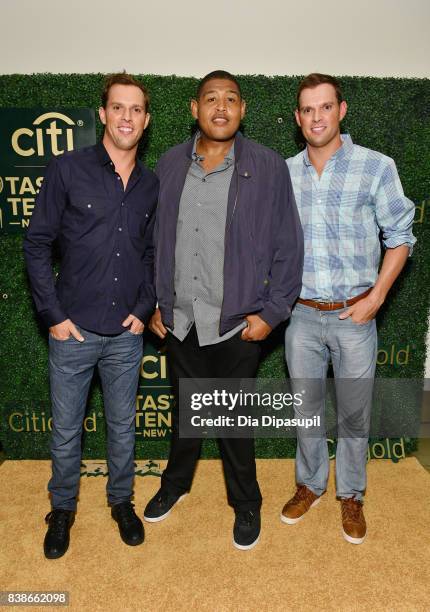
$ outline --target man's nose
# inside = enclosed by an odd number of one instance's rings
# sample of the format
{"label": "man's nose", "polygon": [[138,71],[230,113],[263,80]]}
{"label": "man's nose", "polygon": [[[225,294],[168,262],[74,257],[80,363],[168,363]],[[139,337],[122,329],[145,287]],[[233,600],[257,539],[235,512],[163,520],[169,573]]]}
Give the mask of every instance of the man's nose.
{"label": "man's nose", "polygon": [[127,121],[130,121],[131,119],[131,110],[127,108],[124,108],[123,111],[122,118]]}
{"label": "man's nose", "polygon": [[225,100],[223,99],[219,99],[217,103],[217,110],[220,111],[225,111],[227,107],[227,104]]}
{"label": "man's nose", "polygon": [[319,109],[316,109],[313,114],[313,122],[318,123],[320,121],[321,117]]}

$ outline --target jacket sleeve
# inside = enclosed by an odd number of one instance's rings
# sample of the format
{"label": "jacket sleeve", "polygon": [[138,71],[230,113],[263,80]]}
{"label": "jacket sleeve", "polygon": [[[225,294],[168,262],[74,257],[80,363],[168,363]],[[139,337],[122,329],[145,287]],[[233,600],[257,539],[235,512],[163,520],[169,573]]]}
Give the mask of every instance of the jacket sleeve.
{"label": "jacket sleeve", "polygon": [[155,246],[154,231],[156,216],[156,207],[158,196],[158,181],[157,179],[154,197],[154,204],[150,218],[145,230],[144,239],[146,246],[143,259],[142,278],[142,282],[140,286],[137,301],[132,313],[134,315],[142,321],[147,322],[153,313],[156,305],[154,268],[155,256]]}
{"label": "jacket sleeve", "polygon": [[304,247],[303,232],[295,200],[289,171],[286,163],[281,159],[277,165],[274,178],[275,184],[275,197],[271,222],[272,249],[272,259],[269,283],[269,294],[263,309],[259,314],[264,321],[274,328],[283,321],[289,318],[293,305],[300,293],[302,282]]}
{"label": "jacket sleeve", "polygon": [[46,326],[50,327],[64,321],[67,317],[60,304],[56,293],[52,265],[52,245],[59,232],[63,212],[67,202],[67,195],[57,158],[53,158],[49,164],[39,193],[36,199],[35,206],[23,244],[25,260],[33,297],[37,311]]}

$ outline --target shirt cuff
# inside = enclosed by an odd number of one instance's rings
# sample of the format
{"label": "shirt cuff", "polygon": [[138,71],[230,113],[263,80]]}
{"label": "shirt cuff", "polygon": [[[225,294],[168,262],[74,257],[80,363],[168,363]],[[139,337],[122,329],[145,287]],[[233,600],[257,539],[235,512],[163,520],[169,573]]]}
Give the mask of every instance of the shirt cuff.
{"label": "shirt cuff", "polygon": [[131,313],[135,316],[140,320],[146,324],[154,312],[155,304],[152,300],[151,302],[138,302],[133,309]]}
{"label": "shirt cuff", "polygon": [[41,311],[38,313],[43,322],[48,328],[61,323],[65,321],[68,317],[62,310],[59,306],[55,307]]}
{"label": "shirt cuff", "polygon": [[416,242],[416,238],[412,236],[408,235],[409,236],[394,236],[383,240],[383,245],[385,249],[393,249],[398,247],[404,245],[409,247],[409,258],[412,254],[414,245]]}

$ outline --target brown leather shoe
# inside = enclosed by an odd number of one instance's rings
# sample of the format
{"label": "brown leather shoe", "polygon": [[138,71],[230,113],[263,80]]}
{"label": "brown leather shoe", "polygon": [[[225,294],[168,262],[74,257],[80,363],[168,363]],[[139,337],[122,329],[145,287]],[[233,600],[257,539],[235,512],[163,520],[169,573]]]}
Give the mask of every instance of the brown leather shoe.
{"label": "brown leather shoe", "polygon": [[341,501],[342,523],[343,527],[343,535],[346,541],[353,544],[361,544],[364,540],[366,536],[366,524],[363,511],[363,506],[362,502],[353,498],[342,498]]}
{"label": "brown leather shoe", "polygon": [[298,485],[296,493],[284,506],[280,517],[282,522],[289,524],[294,524],[301,520],[307,511],[312,507],[317,505],[321,498],[315,494],[308,488],[304,485]]}

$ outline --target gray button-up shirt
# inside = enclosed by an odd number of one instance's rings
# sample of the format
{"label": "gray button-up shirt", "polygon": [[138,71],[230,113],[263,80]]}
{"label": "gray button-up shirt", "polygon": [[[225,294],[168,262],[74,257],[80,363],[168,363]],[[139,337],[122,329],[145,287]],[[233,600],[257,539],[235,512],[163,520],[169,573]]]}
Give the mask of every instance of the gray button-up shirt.
{"label": "gray button-up shirt", "polygon": [[234,144],[220,165],[207,174],[200,162],[203,158],[196,153],[197,134],[194,144],[191,164],[185,182],[180,201],[176,235],[175,270],[174,334],[180,341],[184,340],[193,324],[195,323],[200,346],[214,344],[227,340],[247,325],[245,321],[223,336],[219,336],[219,330],[223,293],[224,243],[227,212],[228,193],[234,169]]}

